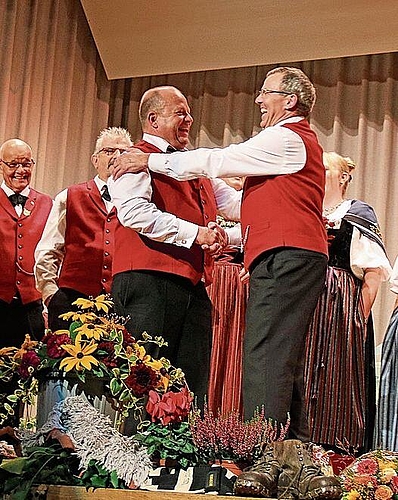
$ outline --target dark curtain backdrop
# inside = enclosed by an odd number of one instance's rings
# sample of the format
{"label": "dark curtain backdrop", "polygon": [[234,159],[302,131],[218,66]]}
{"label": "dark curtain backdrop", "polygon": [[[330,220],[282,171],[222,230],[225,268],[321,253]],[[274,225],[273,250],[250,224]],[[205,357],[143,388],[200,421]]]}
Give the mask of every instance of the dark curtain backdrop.
{"label": "dark curtain backdrop", "polygon": [[[32,146],[37,162],[32,184],[38,189],[54,195],[67,185],[85,180],[94,174],[89,160],[99,129],[109,125],[122,125],[129,129],[134,139],[140,138],[140,127],[137,119],[138,103],[143,92],[151,86],[166,84],[176,85],[188,96],[195,120],[192,130],[191,146],[223,146],[244,140],[258,131],[259,115],[253,100],[270,66],[263,66],[108,81],[106,77],[80,3],[76,0],[5,0],[0,3],[1,42],[0,63],[0,142],[12,137],[20,137]],[[333,150],[352,157],[358,164],[348,195],[365,200],[375,208],[383,231],[390,260],[394,260],[398,252],[398,233],[396,229],[398,214],[397,142],[398,53],[383,54],[304,62],[291,61],[291,65],[302,68],[316,84],[318,99],[311,121],[325,150]],[[393,302],[393,297],[384,284],[375,305],[376,333],[379,342],[383,335]]]}

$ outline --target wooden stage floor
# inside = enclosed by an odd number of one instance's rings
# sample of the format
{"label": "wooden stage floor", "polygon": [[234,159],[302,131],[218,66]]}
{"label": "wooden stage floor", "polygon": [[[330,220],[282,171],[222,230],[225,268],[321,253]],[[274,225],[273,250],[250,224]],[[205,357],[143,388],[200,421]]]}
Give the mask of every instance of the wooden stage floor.
{"label": "wooden stage floor", "polygon": [[[49,486],[47,492],[46,500],[198,500],[198,498],[216,498],[222,500],[229,500],[233,499],[250,500],[249,497],[226,496],[214,495],[209,494],[205,495],[201,494],[169,492],[162,491],[152,492],[141,490],[126,490],[104,489],[97,489],[87,492],[85,488],[81,487],[55,486]],[[262,500],[268,500],[264,498]]]}

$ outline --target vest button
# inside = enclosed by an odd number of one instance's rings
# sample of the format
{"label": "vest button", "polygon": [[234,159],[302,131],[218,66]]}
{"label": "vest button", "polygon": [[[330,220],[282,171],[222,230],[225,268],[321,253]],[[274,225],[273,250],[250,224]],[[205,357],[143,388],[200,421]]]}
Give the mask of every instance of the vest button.
{"label": "vest button", "polygon": [[22,234],[18,234],[18,238],[22,238],[24,236]]}
{"label": "vest button", "polygon": [[105,230],[106,234],[109,234],[111,232],[109,231],[111,230],[107,229]]}
{"label": "vest button", "polygon": [[102,281],[104,283],[107,281],[106,278],[102,278],[101,282]]}
{"label": "vest button", "polygon": [[22,249],[23,247],[20,243],[18,246],[18,249]]}
{"label": "vest button", "polygon": [[104,254],[106,257],[109,256],[109,252],[104,252]]}
{"label": "vest button", "polygon": [[109,239],[108,241],[107,239],[105,242],[106,245],[109,245],[110,243]]}
{"label": "vest button", "polygon": [[17,280],[16,284],[17,282],[17,285],[19,285],[21,284],[21,281]]}

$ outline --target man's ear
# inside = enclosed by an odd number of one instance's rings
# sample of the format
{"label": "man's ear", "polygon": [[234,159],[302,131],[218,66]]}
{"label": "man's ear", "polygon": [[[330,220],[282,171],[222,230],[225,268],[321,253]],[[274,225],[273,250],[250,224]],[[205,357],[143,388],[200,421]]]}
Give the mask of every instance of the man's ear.
{"label": "man's ear", "polygon": [[285,98],[287,99],[285,107],[285,109],[289,110],[293,110],[297,105],[298,98],[296,94],[290,94]]}
{"label": "man's ear", "polygon": [[91,162],[95,169],[97,169],[98,157],[98,155],[94,153],[94,154],[91,155]]}
{"label": "man's ear", "polygon": [[157,113],[153,112],[150,112],[148,115],[147,119],[149,124],[152,128],[158,128],[157,119]]}

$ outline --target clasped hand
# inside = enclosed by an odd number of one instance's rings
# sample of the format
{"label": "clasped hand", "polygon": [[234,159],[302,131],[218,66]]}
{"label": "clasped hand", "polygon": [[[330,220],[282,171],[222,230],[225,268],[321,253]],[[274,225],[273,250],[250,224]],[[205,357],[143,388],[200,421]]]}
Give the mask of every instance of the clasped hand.
{"label": "clasped hand", "polygon": [[221,254],[224,249],[228,244],[228,237],[224,229],[215,222],[209,222],[207,227],[200,226],[195,241],[195,243],[200,245],[203,250],[212,256],[215,257]]}

